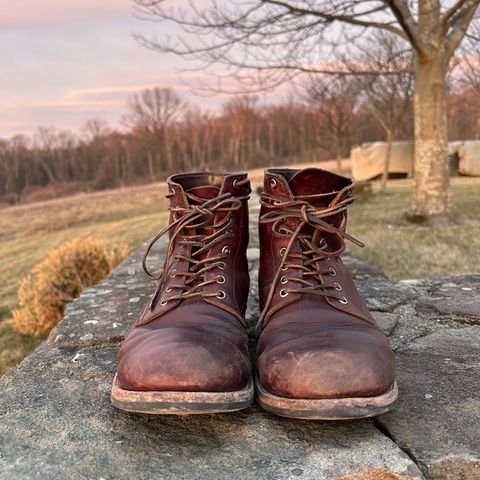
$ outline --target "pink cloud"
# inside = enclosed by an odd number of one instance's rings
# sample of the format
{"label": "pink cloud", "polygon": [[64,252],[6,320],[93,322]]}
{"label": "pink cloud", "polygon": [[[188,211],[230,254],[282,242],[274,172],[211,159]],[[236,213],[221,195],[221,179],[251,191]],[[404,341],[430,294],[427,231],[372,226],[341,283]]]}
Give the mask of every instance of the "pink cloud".
{"label": "pink cloud", "polygon": [[[138,21],[132,14],[133,0],[0,0],[0,28],[5,32],[4,51],[0,68],[0,108],[2,115],[0,126],[0,138],[18,133],[34,131],[37,125],[54,125],[60,128],[79,128],[88,118],[103,117],[113,126],[117,126],[127,107],[127,98],[148,87],[173,87],[189,104],[215,111],[229,97],[223,94],[212,96],[211,92],[191,91],[203,80],[208,81],[208,72],[186,70],[193,65],[173,55],[161,55],[141,47],[131,36],[131,32],[141,32],[148,36],[179,33],[175,26]],[[185,6],[187,0],[167,0],[166,5],[177,7]],[[223,86],[235,87],[230,77],[225,76]],[[194,0],[197,6],[205,4],[206,0]]]}
{"label": "pink cloud", "polygon": [[23,27],[30,26],[59,24],[89,20],[96,18],[107,17],[111,15],[122,15],[129,14],[132,10],[131,0],[45,0],[41,1],[37,0],[16,0],[13,4],[11,0],[0,0],[0,26],[7,27]]}
{"label": "pink cloud", "polygon": [[155,82],[131,85],[122,85],[94,88],[77,89],[66,92],[64,97],[67,102],[89,102],[120,99],[124,100],[128,97],[143,90],[157,87],[162,88],[172,88],[179,93],[190,94],[191,87],[186,84],[180,84],[172,85],[172,80],[178,81],[178,75],[164,75]]}

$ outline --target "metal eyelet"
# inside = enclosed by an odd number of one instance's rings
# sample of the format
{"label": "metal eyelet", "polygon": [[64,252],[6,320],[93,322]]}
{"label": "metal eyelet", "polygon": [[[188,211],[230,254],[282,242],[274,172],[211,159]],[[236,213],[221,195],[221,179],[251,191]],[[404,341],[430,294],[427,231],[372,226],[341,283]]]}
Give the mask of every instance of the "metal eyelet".
{"label": "metal eyelet", "polygon": [[279,293],[280,297],[284,297],[288,296],[289,292],[285,291],[287,290],[282,289]]}
{"label": "metal eyelet", "polygon": [[289,267],[286,265],[284,265],[281,270],[283,271],[287,271]]}
{"label": "metal eyelet", "polygon": [[222,249],[222,253],[229,255],[231,252],[230,247],[226,245]]}
{"label": "metal eyelet", "polygon": [[170,272],[170,277],[172,277],[172,278],[176,277],[176,272],[177,274],[176,270],[172,270],[171,274]]}
{"label": "metal eyelet", "polygon": [[343,296],[343,297],[339,299],[339,301],[340,303],[345,305],[348,304],[348,300]]}
{"label": "metal eyelet", "polygon": [[333,277],[336,276],[336,270],[332,267],[330,267],[329,270],[329,275]]}
{"label": "metal eyelet", "polygon": [[234,179],[232,185],[234,187],[236,187],[238,180],[239,179]]}
{"label": "metal eyelet", "polygon": [[219,269],[224,270],[226,269],[226,265],[225,262],[220,262],[218,266]]}
{"label": "metal eyelet", "polygon": [[280,256],[284,257],[283,256],[285,255],[286,251],[286,247],[282,247],[279,252]]}
{"label": "metal eyelet", "polygon": [[272,178],[270,181],[271,188],[274,189],[276,188],[277,184],[276,180]]}
{"label": "metal eyelet", "polygon": [[282,276],[280,280],[280,281],[282,284],[286,284],[288,281],[286,277],[284,276]]}
{"label": "metal eyelet", "polygon": [[164,306],[167,305],[168,302],[166,300],[162,300],[160,303],[160,306]]}
{"label": "metal eyelet", "polygon": [[169,286],[166,288],[166,292],[171,292],[172,288],[173,287]]}
{"label": "metal eyelet", "polygon": [[335,282],[334,281],[333,286],[335,289],[336,290],[341,291],[342,289],[342,287],[339,283]]}
{"label": "metal eyelet", "polygon": [[225,277],[223,275],[219,275],[217,278],[217,283],[222,284],[226,283],[225,282]]}
{"label": "metal eyelet", "polygon": [[224,299],[226,296],[225,292],[223,290],[219,290],[217,296],[217,298],[222,299]]}

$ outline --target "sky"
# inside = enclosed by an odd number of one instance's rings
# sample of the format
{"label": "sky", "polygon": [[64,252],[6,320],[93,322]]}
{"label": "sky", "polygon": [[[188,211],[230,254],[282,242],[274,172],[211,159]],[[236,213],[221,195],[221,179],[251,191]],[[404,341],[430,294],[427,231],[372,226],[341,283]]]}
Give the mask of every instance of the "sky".
{"label": "sky", "polygon": [[102,118],[115,128],[126,108],[126,99],[136,91],[153,86],[172,86],[184,99],[203,107],[215,109],[226,98],[194,96],[188,84],[188,74],[179,75],[179,70],[190,67],[183,59],[170,55],[157,53],[140,46],[131,34],[138,33],[148,36],[175,32],[174,27],[140,20],[134,16],[130,0],[0,0],[0,138],[6,138],[19,133],[33,133],[38,125],[77,130],[90,118]]}

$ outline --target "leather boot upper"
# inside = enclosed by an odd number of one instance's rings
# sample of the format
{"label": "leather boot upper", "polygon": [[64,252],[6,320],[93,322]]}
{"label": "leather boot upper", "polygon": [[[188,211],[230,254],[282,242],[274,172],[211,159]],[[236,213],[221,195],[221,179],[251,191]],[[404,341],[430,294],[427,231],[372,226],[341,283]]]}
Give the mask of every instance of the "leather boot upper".
{"label": "leather boot upper", "polygon": [[260,324],[261,332],[257,347],[257,363],[259,379],[265,389],[278,396],[309,399],[359,397],[381,395],[392,386],[395,376],[394,358],[387,337],[375,323],[340,257],[345,248],[345,239],[360,243],[345,232],[348,206],[352,201],[353,180],[319,169],[310,168],[305,170],[271,169],[266,171],[259,227],[261,249],[259,279],[260,302],[263,309]]}
{"label": "leather boot upper", "polygon": [[[220,174],[206,172],[180,174],[170,177],[167,182],[170,205],[170,224],[153,239],[144,257],[144,269],[159,282],[155,294],[126,338],[120,350],[117,376],[120,387],[127,390],[190,391],[235,391],[247,386],[251,372],[244,318],[249,288],[249,279],[246,252],[248,241],[248,197],[250,186],[245,174]],[[162,272],[158,277],[148,272],[146,258],[151,247],[168,230],[169,244]]]}

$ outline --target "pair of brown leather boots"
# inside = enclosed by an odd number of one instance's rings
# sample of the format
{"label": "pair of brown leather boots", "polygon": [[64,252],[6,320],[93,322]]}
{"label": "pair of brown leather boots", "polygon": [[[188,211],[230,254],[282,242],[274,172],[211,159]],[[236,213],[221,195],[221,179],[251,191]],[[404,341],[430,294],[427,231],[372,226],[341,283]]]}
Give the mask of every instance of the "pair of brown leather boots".
{"label": "pair of brown leather boots", "polygon": [[238,410],[250,406],[255,395],[261,407],[278,415],[309,419],[338,419],[374,416],[389,410],[397,398],[394,357],[387,338],[368,311],[340,257],[345,248],[345,239],[360,243],[345,232],[348,205],[352,202],[353,180],[324,170],[311,168],[306,170],[266,169],[259,222],[260,246],[259,294],[262,311],[258,324],[256,375],[253,381],[245,316],[249,287],[249,276],[246,252],[249,238],[248,203],[250,185],[245,173],[189,173],[174,175],[168,179],[168,196],[170,200],[170,224],[154,238],[144,257],[144,269],[149,249],[164,233],[169,232],[169,245],[156,292],[125,340],[119,352],[118,370],[112,388],[112,402],[118,408],[129,411],[164,414],[212,413]]}

